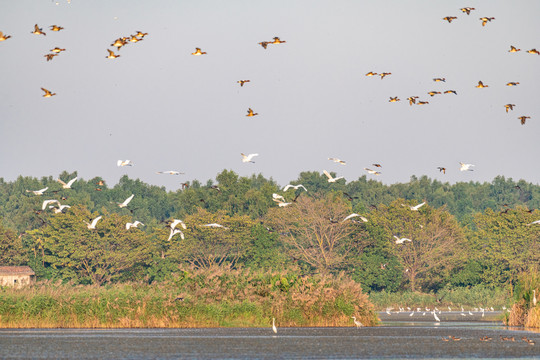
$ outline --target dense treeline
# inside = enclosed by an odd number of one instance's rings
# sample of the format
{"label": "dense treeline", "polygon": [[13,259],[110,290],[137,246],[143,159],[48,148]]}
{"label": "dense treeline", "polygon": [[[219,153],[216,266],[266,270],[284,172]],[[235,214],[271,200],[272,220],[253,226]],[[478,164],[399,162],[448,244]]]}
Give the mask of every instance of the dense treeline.
{"label": "dense treeline", "polygon": [[[53,177],[42,178],[20,177],[11,183],[0,179],[0,265],[29,264],[41,278],[69,280],[84,284],[99,284],[138,280],[151,282],[169,278],[188,266],[203,269],[215,266],[260,269],[279,269],[297,268],[302,274],[346,272],[366,289],[394,291],[406,288],[425,291],[482,284],[496,286],[514,282],[519,272],[540,261],[540,225],[527,225],[540,218],[540,186],[497,176],[491,183],[444,183],[424,177],[412,177],[409,183],[387,185],[362,177],[355,181],[330,183],[324,175],[316,172],[302,172],[294,184],[302,184],[309,190],[297,189],[282,190],[275,181],[262,176],[240,177],[232,171],[223,170],[214,181],[187,183],[175,192],[124,176],[111,188],[98,177],[89,180],[79,179],[67,190]],[[170,240],[172,219],[182,219],[187,228],[181,228],[183,238],[175,234]],[[43,209],[43,201],[53,199],[71,207],[57,213],[58,203],[47,204]],[[94,229],[89,229],[85,223],[101,215],[102,219]],[[125,224],[137,220],[145,224],[127,230]],[[78,174],[65,172],[59,175],[65,182]],[[133,194],[133,199],[126,208],[117,206]],[[273,197],[281,195],[286,206],[278,206]],[[344,221],[345,217],[353,213],[361,215]],[[221,224],[222,228],[203,226],[212,223]],[[42,195],[35,195],[32,191],[46,189]],[[417,209],[412,208],[423,202],[427,203]],[[400,238],[412,239],[398,244]]]}

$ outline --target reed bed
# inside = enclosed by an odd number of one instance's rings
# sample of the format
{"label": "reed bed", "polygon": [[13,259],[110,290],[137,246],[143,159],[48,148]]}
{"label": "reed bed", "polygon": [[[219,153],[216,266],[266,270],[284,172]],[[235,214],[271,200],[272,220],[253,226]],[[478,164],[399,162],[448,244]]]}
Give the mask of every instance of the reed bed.
{"label": "reed bed", "polygon": [[534,268],[520,275],[516,284],[514,291],[514,297],[515,301],[508,316],[504,319],[508,326],[523,326],[527,328],[540,328],[540,273],[537,268]]}
{"label": "reed bed", "polygon": [[129,283],[104,286],[86,286],[56,283],[44,281],[29,287],[18,289],[4,287],[0,289],[0,327],[7,328],[141,328],[234,327],[265,327],[270,325],[274,316],[278,326],[353,326],[351,316],[355,316],[366,325],[373,325],[377,322],[373,306],[359,284],[343,274],[300,277],[293,273],[255,272],[243,269],[237,270],[214,268],[206,270],[189,269],[167,282],[150,284],[142,283]]}

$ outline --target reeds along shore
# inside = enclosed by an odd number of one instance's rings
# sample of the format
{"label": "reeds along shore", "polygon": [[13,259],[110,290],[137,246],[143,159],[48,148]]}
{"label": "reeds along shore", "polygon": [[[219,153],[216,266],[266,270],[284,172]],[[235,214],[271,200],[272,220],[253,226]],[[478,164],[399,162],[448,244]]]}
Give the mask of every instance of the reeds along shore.
{"label": "reeds along shore", "polygon": [[540,273],[537,269],[533,269],[528,272],[521,275],[515,287],[514,294],[515,302],[510,312],[505,320],[506,324],[510,326],[523,326],[527,328],[540,328]]}
{"label": "reeds along shore", "polygon": [[5,328],[155,328],[190,327],[270,327],[274,316],[278,326],[353,326],[351,316],[355,316],[365,325],[375,325],[377,320],[373,307],[357,282],[344,275],[319,275],[304,278],[293,274],[268,273],[245,270],[225,270],[217,268],[206,270],[186,270],[170,282],[153,284],[139,283],[120,284],[101,287],[42,282],[23,289],[0,288],[0,327]]}

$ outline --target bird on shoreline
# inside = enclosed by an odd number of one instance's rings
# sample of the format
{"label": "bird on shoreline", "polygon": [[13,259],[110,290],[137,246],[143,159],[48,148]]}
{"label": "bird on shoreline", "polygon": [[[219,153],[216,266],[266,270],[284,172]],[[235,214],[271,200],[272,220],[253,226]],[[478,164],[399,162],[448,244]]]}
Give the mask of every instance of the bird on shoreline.
{"label": "bird on shoreline", "polygon": [[275,324],[275,318],[272,318],[272,329],[274,333],[277,333],[277,328]]}
{"label": "bird on shoreline", "polygon": [[357,320],[355,316],[350,317],[354,320],[353,321],[357,328],[360,328],[364,326],[361,322]]}

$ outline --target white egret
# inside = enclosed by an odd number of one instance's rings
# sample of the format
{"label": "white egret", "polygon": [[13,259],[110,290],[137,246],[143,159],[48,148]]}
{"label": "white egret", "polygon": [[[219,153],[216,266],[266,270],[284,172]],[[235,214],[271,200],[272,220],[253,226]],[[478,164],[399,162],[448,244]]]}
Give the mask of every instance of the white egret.
{"label": "white egret", "polygon": [[90,222],[83,221],[87,224],[87,228],[90,229],[96,229],[97,222],[102,218],[102,216],[98,216],[89,223]]}
{"label": "white egret", "polygon": [[275,318],[272,318],[272,329],[274,333],[277,333],[277,328],[275,324]]}
{"label": "white egret", "polygon": [[255,163],[256,162],[252,161],[253,157],[258,156],[260,155],[258,154],[250,154],[246,155],[243,153],[241,153],[242,158],[242,162],[246,163],[247,162]]}
{"label": "white egret", "polygon": [[59,205],[59,207],[57,208],[51,205],[52,206],[49,206],[55,214],[57,214],[62,213],[64,209],[69,208],[71,207],[68,205]]}
{"label": "white egret", "polygon": [[334,158],[332,157],[327,159],[330,160],[336,163],[338,163],[342,165],[346,165],[346,162],[338,158]]}
{"label": "white egret", "polygon": [[460,171],[473,171],[473,169],[469,169],[473,166],[476,166],[472,164],[468,164],[460,162]]}
{"label": "white egret", "polygon": [[290,188],[294,188],[296,190],[300,188],[303,188],[307,193],[307,189],[301,184],[295,185],[290,184],[286,185],[283,189],[283,191],[287,191]]}
{"label": "white egret", "polygon": [[185,238],[183,232],[179,229],[171,229],[170,236],[169,234],[168,241],[170,241],[174,235],[179,234],[180,234],[181,239],[184,240]]}
{"label": "white egret", "polygon": [[59,182],[61,184],[63,189],[71,189],[72,184],[77,180],[77,177],[76,177],[72,179],[67,183],[66,183],[60,179],[58,177],[57,182]]}
{"label": "white egret", "polygon": [[33,194],[38,196],[43,195],[44,192],[48,190],[48,187],[38,190],[32,191],[34,190],[26,190],[26,192],[32,192]]}
{"label": "white egret", "polygon": [[535,293],[536,292],[533,288],[533,296],[532,300],[533,302],[533,306],[536,306],[537,302],[537,301]]}
{"label": "white egret", "polygon": [[60,204],[58,200],[50,199],[52,200],[47,200],[43,201],[42,206],[42,210],[45,210],[47,206],[48,205],[50,204],[57,203],[59,207],[60,205]]}
{"label": "white egret", "polygon": [[364,170],[365,170],[370,174],[376,175],[380,175],[381,173],[382,172],[378,172],[378,171],[367,168],[364,168]]}
{"label": "white egret", "polygon": [[356,317],[354,316],[352,316],[353,321],[357,328],[359,328],[364,326],[360,321],[356,320]]}
{"label": "white egret", "polygon": [[132,161],[130,160],[118,160],[117,162],[117,166],[120,167],[128,166],[132,166],[134,165]]}
{"label": "white egret", "polygon": [[344,178],[343,176],[339,177],[332,177],[332,175],[325,170],[323,170],[323,173],[327,176],[328,180],[328,182],[332,183],[336,182],[336,181]]}
{"label": "white egret", "polygon": [[395,242],[397,244],[402,244],[406,241],[412,242],[412,240],[407,238],[400,238],[394,235],[393,237],[396,239]]}
{"label": "white egret", "polygon": [[126,224],[126,230],[128,230],[133,227],[138,227],[138,225],[146,226],[145,225],[144,223],[143,225],[143,223],[139,221],[136,221],[132,223],[128,222]]}
{"label": "white egret", "polygon": [[133,193],[131,196],[127,198],[124,202],[120,203],[118,203],[118,206],[121,208],[127,207],[127,206],[132,199],[133,199],[134,195]]}
{"label": "white egret", "polygon": [[537,220],[532,222],[528,224],[527,225],[529,226],[535,224],[540,224],[540,220]]}
{"label": "white egret", "polygon": [[179,219],[174,219],[171,223],[170,225],[171,229],[174,229],[179,223],[183,229],[187,229],[187,228],[185,224],[182,220]]}
{"label": "white egret", "polygon": [[173,170],[169,170],[167,171],[158,171],[157,174],[162,174],[177,175],[184,174],[184,173],[177,171]]}
{"label": "white egret", "polygon": [[345,221],[350,219],[354,217],[360,217],[360,219],[364,222],[368,222],[368,219],[356,213],[353,213],[344,218],[341,222],[345,222]]}
{"label": "white egret", "polygon": [[211,223],[209,224],[201,225],[207,227],[218,228],[229,229],[229,228],[224,226],[220,224],[215,223]]}
{"label": "white egret", "polygon": [[441,321],[439,317],[437,315],[435,311],[433,311],[433,314],[436,321],[439,322]]}
{"label": "white egret", "polygon": [[[419,208],[426,204],[426,202],[423,202],[415,206],[409,206],[410,210],[414,211],[418,211]],[[408,206],[406,205],[402,204],[405,206]]]}
{"label": "white egret", "polygon": [[276,193],[272,193],[273,201],[280,202],[285,202],[285,198],[283,196]]}

